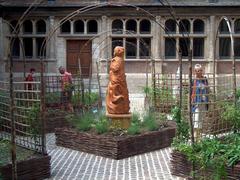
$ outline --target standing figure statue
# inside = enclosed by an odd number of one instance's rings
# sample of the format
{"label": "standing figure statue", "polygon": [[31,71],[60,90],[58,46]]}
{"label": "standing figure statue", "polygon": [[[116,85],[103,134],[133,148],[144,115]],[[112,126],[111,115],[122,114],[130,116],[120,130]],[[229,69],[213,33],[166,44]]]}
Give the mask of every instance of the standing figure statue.
{"label": "standing figure statue", "polygon": [[205,117],[206,119],[206,113],[208,109],[208,105],[209,101],[208,97],[209,93],[208,81],[206,77],[203,76],[203,69],[201,65],[200,64],[196,64],[194,68],[195,76],[195,77],[192,83],[192,93],[191,98],[192,104],[193,120],[194,122],[193,123],[195,135],[196,138],[199,139],[201,131],[202,131],[203,121]]}
{"label": "standing figure statue", "polygon": [[127,86],[126,79],[124,64],[125,64],[124,59],[124,48],[117,45],[114,49],[114,57],[111,61],[110,67],[109,78],[109,82],[107,90],[106,103],[107,112],[110,114],[129,114],[130,107],[129,106],[129,102],[130,104]]}

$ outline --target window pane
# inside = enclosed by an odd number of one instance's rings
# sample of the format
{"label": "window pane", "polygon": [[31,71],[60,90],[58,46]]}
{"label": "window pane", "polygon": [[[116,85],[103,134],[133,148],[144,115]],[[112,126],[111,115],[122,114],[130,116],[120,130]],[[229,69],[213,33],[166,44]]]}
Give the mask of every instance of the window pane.
{"label": "window pane", "polygon": [[15,30],[17,24],[17,20],[14,20],[10,22],[10,31],[12,34],[13,30]]}
{"label": "window pane", "polygon": [[[229,29],[226,21],[223,19],[220,24],[219,27],[219,32],[222,34],[228,34],[229,33]],[[230,25],[231,27],[231,22]]]}
{"label": "window pane", "polygon": [[234,28],[235,32],[236,33],[240,33],[240,19],[237,19],[235,22]]}
{"label": "window pane", "polygon": [[190,22],[188,20],[184,19],[185,20],[181,20],[179,23],[179,32],[182,33],[189,33],[190,31]]}
{"label": "window pane", "polygon": [[136,38],[126,38],[126,49],[125,47],[126,51],[126,58],[136,58],[137,52],[137,43]]}
{"label": "window pane", "polygon": [[40,34],[45,34],[46,32],[46,24],[44,20],[40,20],[36,23],[37,29],[37,33]]}
{"label": "window pane", "polygon": [[82,20],[78,20],[74,22],[74,32],[77,33],[84,33],[84,22]]}
{"label": "window pane", "polygon": [[239,58],[240,56],[240,38],[235,38],[234,41],[234,49],[235,57]]}
{"label": "window pane", "polygon": [[180,49],[182,52],[182,56],[186,58],[188,55],[188,50],[190,43],[189,39],[187,38],[180,38],[179,41],[179,45]]}
{"label": "window pane", "polygon": [[61,32],[64,33],[70,33],[71,31],[70,21],[66,21],[68,22],[63,23],[61,27]]}
{"label": "window pane", "polygon": [[204,22],[201,20],[198,19],[194,21],[193,28],[193,32],[196,33],[204,33]]}
{"label": "window pane", "polygon": [[143,34],[149,34],[151,31],[151,24],[149,20],[142,20],[140,23],[140,33]]}
{"label": "window pane", "polygon": [[24,38],[23,41],[25,55],[26,57],[31,58],[33,55],[33,43],[32,38]]}
{"label": "window pane", "polygon": [[117,34],[122,34],[123,32],[123,22],[121,20],[117,19],[118,20],[114,20],[112,23],[112,33]]}
{"label": "window pane", "polygon": [[193,57],[198,58],[203,58],[204,56],[204,38],[194,38],[193,41]]}
{"label": "window pane", "polygon": [[128,20],[126,23],[126,30],[131,32],[128,33],[136,33],[137,29],[137,24],[135,20]]}
{"label": "window pane", "polygon": [[13,39],[14,43],[13,41],[12,52],[11,50],[12,54],[12,57],[18,58],[20,55],[20,43],[18,38]]}
{"label": "window pane", "polygon": [[219,41],[219,54],[220,58],[229,58],[231,54],[231,42],[230,38],[220,38]]}
{"label": "window pane", "polygon": [[98,25],[96,20],[90,20],[89,22],[88,20],[87,27],[87,32],[89,33],[96,34],[98,31]]}
{"label": "window pane", "polygon": [[176,24],[174,20],[170,19],[166,21],[165,24],[165,32],[172,33],[176,33]]}
{"label": "window pane", "polygon": [[113,57],[114,48],[117,46],[123,46],[123,38],[112,38],[112,55]]}
{"label": "window pane", "polygon": [[139,47],[140,53],[140,58],[146,58],[150,56],[151,52],[151,39],[149,38],[141,38],[140,41],[140,49]]}
{"label": "window pane", "polygon": [[165,58],[176,58],[176,40],[173,38],[166,38],[165,41]]}
{"label": "window pane", "polygon": [[23,24],[23,32],[27,34],[31,34],[33,32],[33,28],[32,23],[30,20],[26,20]]}
{"label": "window pane", "polygon": [[[44,40],[44,38],[36,38],[36,43],[37,53],[38,58],[39,56],[40,58],[41,54],[39,54],[43,52],[40,52],[42,44],[43,44]],[[46,55],[46,48],[42,47],[44,48],[43,51],[44,49],[43,54],[44,58]]]}

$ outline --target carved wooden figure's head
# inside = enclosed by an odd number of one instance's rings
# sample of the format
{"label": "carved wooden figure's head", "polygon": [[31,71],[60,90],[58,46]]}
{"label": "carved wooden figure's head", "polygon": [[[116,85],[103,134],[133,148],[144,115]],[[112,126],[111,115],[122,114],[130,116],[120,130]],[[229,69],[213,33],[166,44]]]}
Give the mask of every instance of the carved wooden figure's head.
{"label": "carved wooden figure's head", "polygon": [[117,56],[123,57],[124,55],[124,51],[125,51],[124,47],[118,46],[117,45],[114,49],[114,57]]}

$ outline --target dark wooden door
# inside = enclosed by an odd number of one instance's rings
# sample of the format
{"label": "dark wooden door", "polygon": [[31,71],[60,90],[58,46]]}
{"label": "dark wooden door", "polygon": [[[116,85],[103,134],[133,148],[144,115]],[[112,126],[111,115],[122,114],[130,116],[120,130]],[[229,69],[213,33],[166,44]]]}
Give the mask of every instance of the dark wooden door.
{"label": "dark wooden door", "polygon": [[[72,73],[73,74],[78,74],[79,72],[79,66],[80,68],[81,66],[81,75],[86,78],[89,77],[90,70],[92,59],[92,42],[87,40],[68,40],[67,43],[67,71]],[[80,63],[80,67],[79,65],[79,61]]]}

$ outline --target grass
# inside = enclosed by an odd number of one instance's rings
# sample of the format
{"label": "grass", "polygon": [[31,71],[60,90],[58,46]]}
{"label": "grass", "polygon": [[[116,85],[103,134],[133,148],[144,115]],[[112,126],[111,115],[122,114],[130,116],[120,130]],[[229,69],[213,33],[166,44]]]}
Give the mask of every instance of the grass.
{"label": "grass", "polygon": [[[11,146],[9,141],[4,140],[0,140],[0,167],[8,164],[11,163]],[[24,148],[18,146],[17,145],[16,150],[17,161],[22,161],[27,159],[34,155],[35,153],[34,151],[28,150]]]}

